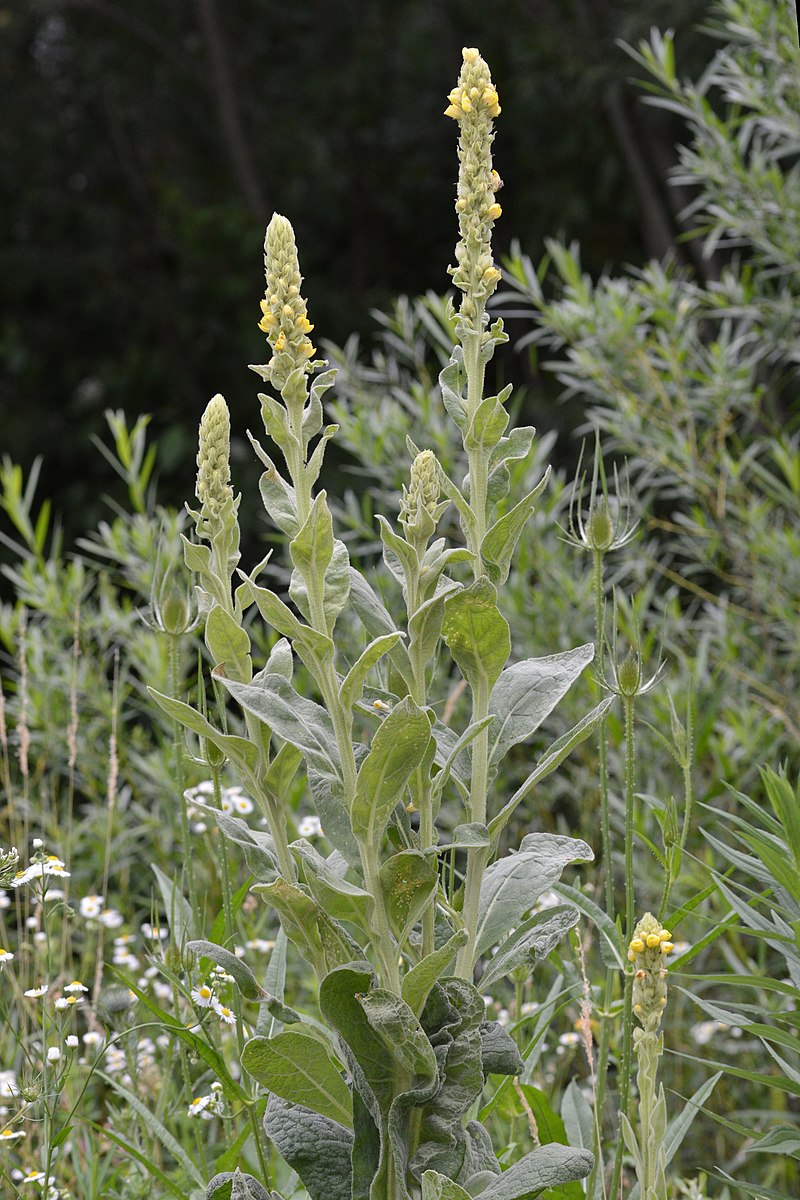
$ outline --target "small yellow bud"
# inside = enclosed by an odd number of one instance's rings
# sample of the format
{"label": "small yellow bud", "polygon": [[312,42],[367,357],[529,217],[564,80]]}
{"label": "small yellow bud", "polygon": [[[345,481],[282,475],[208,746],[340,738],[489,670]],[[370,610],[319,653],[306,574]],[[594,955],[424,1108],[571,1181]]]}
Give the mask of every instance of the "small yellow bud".
{"label": "small yellow bud", "polygon": [[674,943],[667,941],[661,943],[660,948],[662,954],[667,954],[674,950]]}
{"label": "small yellow bud", "polygon": [[307,316],[303,315],[297,318],[296,323],[297,328],[306,333],[313,330],[314,326],[309,320]]}
{"label": "small yellow bud", "polygon": [[291,298],[293,298],[299,294],[299,287],[295,284],[291,284],[287,290],[287,295]]}
{"label": "small yellow bud", "polygon": [[492,266],[485,270],[482,277],[483,281],[487,284],[491,284],[499,281],[502,277],[501,272],[496,268]]}
{"label": "small yellow bud", "polygon": [[499,203],[496,202],[489,206],[486,213],[487,219],[494,221],[500,217],[502,213],[502,209]]}
{"label": "small yellow bud", "polygon": [[645,942],[640,938],[634,938],[630,943],[630,949],[635,953],[642,953],[645,948]]}
{"label": "small yellow bud", "polygon": [[275,342],[274,348],[276,352],[280,352],[284,350],[286,340],[283,331],[281,331],[278,336]]}
{"label": "small yellow bud", "polygon": [[487,108],[491,108],[497,105],[499,97],[497,91],[492,88],[485,88],[481,97],[482,102]]}
{"label": "small yellow bud", "polygon": [[451,104],[444,111],[444,115],[457,120],[463,115],[461,109],[455,105]]}
{"label": "small yellow bud", "polygon": [[284,304],[282,312],[287,317],[293,317],[293,310],[290,304]]}
{"label": "small yellow bud", "polygon": [[476,87],[471,87],[469,94],[471,99],[475,100],[479,99],[481,94],[479,89]]}
{"label": "small yellow bud", "polygon": [[491,172],[491,182],[492,190],[496,192],[500,190],[503,186],[503,181],[498,172],[494,168]]}
{"label": "small yellow bud", "polygon": [[472,103],[468,95],[462,95],[460,102],[460,106],[465,113],[471,112],[473,107]]}
{"label": "small yellow bud", "polygon": [[627,955],[628,960],[631,962],[635,961],[636,955],[633,950],[629,949]]}
{"label": "small yellow bud", "polygon": [[663,928],[662,928],[659,935],[661,941],[669,941],[673,938],[671,932]]}
{"label": "small yellow bud", "polygon": [[463,61],[467,63],[475,63],[479,56],[479,52],[477,48],[469,47],[462,48]]}
{"label": "small yellow bud", "polygon": [[262,299],[260,302],[261,312],[266,316],[270,311],[269,305],[267,299]]}
{"label": "small yellow bud", "polygon": [[638,1014],[642,1012],[642,1008],[641,1004],[636,1003],[633,1007],[634,1012]]}
{"label": "small yellow bud", "polygon": [[458,88],[454,88],[448,95],[448,99],[452,104],[457,105],[460,103],[461,97],[461,90]]}
{"label": "small yellow bud", "polygon": [[648,948],[653,949],[660,945],[661,939],[658,934],[652,933],[647,936],[646,940],[646,944]]}

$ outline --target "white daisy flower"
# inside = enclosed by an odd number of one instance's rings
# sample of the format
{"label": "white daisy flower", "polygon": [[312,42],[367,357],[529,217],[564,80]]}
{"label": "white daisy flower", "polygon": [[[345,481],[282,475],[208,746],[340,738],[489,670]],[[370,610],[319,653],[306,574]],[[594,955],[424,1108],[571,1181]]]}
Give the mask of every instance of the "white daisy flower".
{"label": "white daisy flower", "polygon": [[10,906],[11,902],[6,890],[0,889],[0,910],[4,910]]}
{"label": "white daisy flower", "polygon": [[212,1007],[215,998],[212,990],[210,986],[206,984],[202,984],[191,991],[191,997],[194,1003],[201,1007],[205,1008]]}
{"label": "white daisy flower", "polygon": [[10,951],[0,947],[0,965],[14,960],[14,954]]}
{"label": "white daisy flower", "polygon": [[155,941],[164,940],[168,938],[169,932],[166,926],[152,925],[148,922],[144,922],[141,926],[141,930],[143,934],[147,939]]}
{"label": "white daisy flower", "polygon": [[94,1030],[88,1030],[82,1037],[83,1044],[88,1047],[95,1047],[103,1042],[103,1035]]}
{"label": "white daisy flower", "polygon": [[79,905],[79,909],[80,915],[86,919],[94,919],[100,916],[103,907],[104,897],[96,894],[92,894],[81,898]]}
{"label": "white daisy flower", "polygon": [[0,1097],[12,1097],[18,1094],[17,1077],[15,1071],[11,1070],[0,1071]]}
{"label": "white daisy flower", "polygon": [[233,806],[236,812],[242,815],[248,815],[254,811],[254,805],[252,800],[246,795],[240,794],[232,797]]}
{"label": "white daisy flower", "polygon": [[47,1050],[47,1061],[51,1063],[58,1062],[61,1058],[61,1048],[54,1046],[50,1046]]}
{"label": "white daisy flower", "polygon": [[0,1130],[0,1141],[9,1141],[18,1139],[27,1136],[25,1131],[21,1130],[14,1130],[8,1127]]}
{"label": "white daisy flower", "polygon": [[68,1035],[65,1041],[66,1046],[72,1049],[77,1048],[79,1044],[79,1038],[75,1035]]}
{"label": "white daisy flower", "polygon": [[50,984],[45,983],[37,987],[24,991],[24,996],[31,998],[39,998],[46,994]]}
{"label": "white daisy flower", "polygon": [[221,1004],[218,1000],[214,1000],[211,1006],[217,1014],[222,1022],[229,1025],[234,1024],[236,1019],[234,1012],[226,1006]]}
{"label": "white daisy flower", "polygon": [[321,823],[318,817],[313,815],[309,815],[302,818],[298,826],[298,833],[300,837],[307,838],[322,835],[322,830]]}
{"label": "white daisy flower", "polygon": [[102,911],[99,915],[99,921],[105,927],[111,929],[119,928],[123,923],[123,919],[122,914],[113,908],[109,908]]}
{"label": "white daisy flower", "polygon": [[247,941],[246,945],[247,949],[254,950],[261,953],[267,953],[272,951],[275,946],[274,940],[260,938],[256,938]]}
{"label": "white daisy flower", "polygon": [[63,991],[67,993],[87,993],[90,989],[79,980],[73,980],[63,988]]}

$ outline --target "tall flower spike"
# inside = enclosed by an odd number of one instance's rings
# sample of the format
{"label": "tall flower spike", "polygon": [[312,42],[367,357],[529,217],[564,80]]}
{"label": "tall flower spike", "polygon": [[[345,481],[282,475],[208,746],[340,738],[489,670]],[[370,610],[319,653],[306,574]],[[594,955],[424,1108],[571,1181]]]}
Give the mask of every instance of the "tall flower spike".
{"label": "tall flower spike", "polygon": [[495,289],[502,273],[494,266],[491,251],[491,229],[503,210],[494,196],[502,185],[499,175],[492,168],[491,146],[494,137],[493,122],[501,110],[488,67],[476,48],[464,48],[462,66],[457,86],[450,94],[445,114],[458,122],[460,127],[458,154],[460,163],[456,207],[459,220],[460,238],[455,250],[457,266],[449,268],[455,284],[464,293],[460,311],[463,319],[480,324],[485,302]]}
{"label": "tall flower spike", "polygon": [[286,217],[276,213],[268,225],[265,242],[266,295],[261,302],[262,316],[259,327],[268,337],[273,353],[269,366],[272,384],[279,390],[283,388],[292,373],[299,368],[306,374],[312,369],[310,362],[316,351],[308,335],[314,327],[308,319],[306,303],[300,292],[302,281],[293,227]]}
{"label": "tall flower spike", "polygon": [[667,1003],[666,970],[664,966],[667,954],[674,949],[670,932],[661,926],[659,921],[647,912],[638,923],[628,949],[628,958],[636,967],[633,986],[633,1010],[646,1033],[655,1033],[658,1029],[663,1011]]}
{"label": "tall flower spike", "polygon": [[433,534],[440,515],[438,504],[440,485],[436,455],[430,450],[424,450],[415,457],[411,467],[409,487],[403,486],[399,519],[411,541],[418,541],[424,546]]}
{"label": "tall flower spike", "polygon": [[225,399],[219,393],[211,399],[204,412],[200,422],[197,462],[198,468],[196,494],[207,520],[213,521],[233,498],[230,470],[230,418]]}

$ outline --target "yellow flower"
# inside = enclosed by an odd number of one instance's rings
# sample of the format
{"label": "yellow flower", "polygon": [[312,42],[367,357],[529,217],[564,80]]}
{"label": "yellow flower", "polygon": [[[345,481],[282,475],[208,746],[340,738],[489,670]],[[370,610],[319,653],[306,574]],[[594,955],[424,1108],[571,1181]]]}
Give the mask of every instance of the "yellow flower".
{"label": "yellow flower", "polygon": [[468,48],[466,47],[462,49],[462,58],[465,63],[474,64],[479,59],[479,50],[476,48]]}
{"label": "yellow flower", "polygon": [[502,214],[502,208],[499,203],[495,202],[488,207],[486,215],[489,220],[494,221],[498,219]]}
{"label": "yellow flower", "polygon": [[634,938],[630,944],[630,950],[636,953],[642,953],[645,948],[645,942],[640,938]]}
{"label": "yellow flower", "polygon": [[650,933],[646,939],[646,944],[648,948],[653,949],[660,945],[661,939],[658,933]]}

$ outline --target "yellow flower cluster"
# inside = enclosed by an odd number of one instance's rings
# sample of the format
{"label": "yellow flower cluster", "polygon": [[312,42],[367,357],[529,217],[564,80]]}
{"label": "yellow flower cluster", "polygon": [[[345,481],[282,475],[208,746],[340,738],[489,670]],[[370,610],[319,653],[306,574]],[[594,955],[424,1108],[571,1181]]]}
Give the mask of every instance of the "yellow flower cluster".
{"label": "yellow flower cluster", "polygon": [[279,214],[274,214],[266,231],[265,250],[266,294],[261,303],[262,316],[258,327],[267,334],[273,353],[270,365],[273,385],[280,390],[294,370],[300,367],[305,371],[310,370],[310,362],[316,351],[308,335],[314,327],[308,318],[306,303],[300,292],[302,282],[294,233],[291,223]]}
{"label": "yellow flower cluster", "polygon": [[660,1023],[662,1013],[667,1004],[666,969],[664,965],[665,958],[674,948],[670,931],[662,927],[657,919],[647,912],[638,923],[628,949],[628,959],[637,965],[633,986],[633,1010],[646,1032],[655,1033]]}
{"label": "yellow flower cluster", "polygon": [[460,132],[458,152],[460,162],[456,208],[458,214],[460,238],[455,251],[457,264],[451,271],[455,284],[464,294],[461,307],[461,317],[475,320],[502,276],[494,265],[491,253],[491,228],[503,211],[494,194],[503,186],[500,177],[492,167],[491,147],[494,135],[493,120],[501,110],[488,67],[476,48],[463,48],[463,62],[457,86],[450,93],[445,114],[459,122]]}

